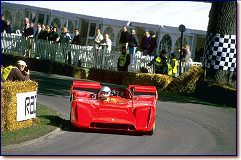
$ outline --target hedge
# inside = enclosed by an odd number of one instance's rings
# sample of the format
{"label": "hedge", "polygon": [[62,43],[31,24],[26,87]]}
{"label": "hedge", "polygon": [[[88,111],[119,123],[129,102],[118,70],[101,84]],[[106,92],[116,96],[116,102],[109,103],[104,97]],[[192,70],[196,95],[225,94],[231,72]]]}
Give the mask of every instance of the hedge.
{"label": "hedge", "polygon": [[53,60],[43,59],[29,58],[21,56],[14,54],[5,53],[1,53],[1,65],[6,66],[4,67],[11,65],[15,65],[18,60],[23,60],[27,63],[28,67],[29,70],[42,72],[62,75],[69,76],[76,78],[85,79],[87,78],[85,70],[79,67],[77,67],[67,64],[54,61]]}
{"label": "hedge", "polygon": [[234,107],[234,109],[237,105],[237,94],[236,89],[226,86],[223,84],[216,84],[211,82],[199,81],[198,80],[196,87],[196,88],[193,94],[194,96],[199,98],[200,99],[218,104],[227,106]]}

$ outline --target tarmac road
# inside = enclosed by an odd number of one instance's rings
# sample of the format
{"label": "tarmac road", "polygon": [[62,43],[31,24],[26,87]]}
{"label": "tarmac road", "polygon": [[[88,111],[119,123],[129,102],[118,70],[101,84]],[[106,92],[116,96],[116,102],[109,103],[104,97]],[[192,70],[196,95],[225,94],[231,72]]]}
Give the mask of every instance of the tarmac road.
{"label": "tarmac road", "polygon": [[[65,124],[60,133],[54,138],[31,144],[27,146],[17,147],[9,149],[2,147],[2,155],[236,155],[236,111],[226,108],[209,106],[192,101],[177,100],[159,95],[159,100],[157,104],[156,123],[156,127],[153,135],[138,135],[125,132],[100,130],[96,131],[84,131],[86,130],[73,131]],[[31,72],[31,78],[36,80],[39,84],[38,99],[39,103],[49,106],[62,115],[67,123],[69,119],[70,104],[69,101],[69,91],[73,78],[51,74],[46,74],[38,72]]]}

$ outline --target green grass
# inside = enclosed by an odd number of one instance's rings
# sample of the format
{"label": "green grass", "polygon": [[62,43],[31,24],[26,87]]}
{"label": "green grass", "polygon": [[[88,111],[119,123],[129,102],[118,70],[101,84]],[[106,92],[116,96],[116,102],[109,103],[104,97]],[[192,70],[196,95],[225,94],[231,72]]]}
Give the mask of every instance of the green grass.
{"label": "green grass", "polygon": [[39,104],[37,104],[37,117],[39,118],[40,122],[40,124],[25,128],[20,129],[13,131],[10,132],[4,131],[1,132],[1,145],[4,146],[12,144],[16,144],[34,139],[42,136],[54,130],[58,127],[60,127],[63,121],[63,119],[53,110],[43,105]]}

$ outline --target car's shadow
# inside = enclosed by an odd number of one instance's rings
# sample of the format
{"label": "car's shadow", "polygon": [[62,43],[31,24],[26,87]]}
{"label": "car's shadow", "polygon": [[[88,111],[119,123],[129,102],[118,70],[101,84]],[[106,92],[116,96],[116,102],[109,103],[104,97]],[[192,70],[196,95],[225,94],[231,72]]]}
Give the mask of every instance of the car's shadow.
{"label": "car's shadow", "polygon": [[150,133],[148,132],[140,132],[132,131],[118,130],[102,129],[95,129],[85,128],[81,128],[73,127],[75,126],[71,125],[70,120],[65,120],[64,119],[63,124],[61,128],[63,131],[72,132],[80,132],[89,133],[106,134],[110,134],[123,135],[134,136],[138,136],[151,135],[151,131]]}

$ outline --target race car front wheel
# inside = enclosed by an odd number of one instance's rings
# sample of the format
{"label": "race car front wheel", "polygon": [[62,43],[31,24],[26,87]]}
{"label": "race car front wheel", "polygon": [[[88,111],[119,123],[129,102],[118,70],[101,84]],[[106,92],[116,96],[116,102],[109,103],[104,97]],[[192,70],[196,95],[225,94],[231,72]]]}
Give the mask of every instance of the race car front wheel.
{"label": "race car front wheel", "polygon": [[146,132],[146,135],[153,135],[155,128],[155,123],[154,121],[153,127],[150,131]]}

